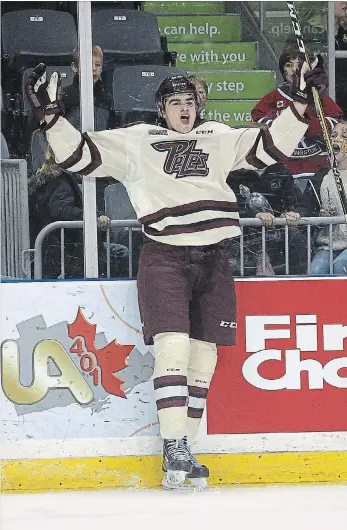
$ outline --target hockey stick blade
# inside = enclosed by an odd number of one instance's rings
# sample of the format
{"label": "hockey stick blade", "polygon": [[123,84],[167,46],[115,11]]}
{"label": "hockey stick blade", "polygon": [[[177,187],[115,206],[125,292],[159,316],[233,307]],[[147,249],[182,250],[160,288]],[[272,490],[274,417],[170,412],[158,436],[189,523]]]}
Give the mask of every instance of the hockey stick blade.
{"label": "hockey stick blade", "polygon": [[[339,196],[344,214],[347,219],[347,197],[342,182],[339,168],[334,151],[333,150],[329,132],[321,101],[317,90],[314,86],[312,90],[316,113],[319,119],[320,124],[324,141],[325,142],[328,155],[335,180]],[[296,38],[299,51],[305,55],[305,58],[310,70],[311,66],[305,45],[297,13],[296,8],[293,2],[287,2],[287,5],[292,23],[293,30]]]}

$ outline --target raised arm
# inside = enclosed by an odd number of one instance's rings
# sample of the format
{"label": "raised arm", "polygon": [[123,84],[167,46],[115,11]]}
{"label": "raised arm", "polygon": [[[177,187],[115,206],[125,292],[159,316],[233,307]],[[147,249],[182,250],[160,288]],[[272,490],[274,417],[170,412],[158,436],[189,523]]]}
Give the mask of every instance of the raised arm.
{"label": "raised arm", "polygon": [[[268,128],[259,128],[237,129],[232,130],[222,138],[222,154],[224,158],[224,169],[227,175],[231,170],[244,169],[263,169],[266,167],[282,161],[286,156],[290,156],[305,133],[307,126],[307,121],[302,117],[305,111],[306,105],[296,102],[284,110],[271,124]],[[232,139],[234,144],[231,148]]]}
{"label": "raised arm", "polygon": [[96,132],[81,133],[72,126],[63,116],[64,110],[61,98],[61,85],[59,73],[53,73],[48,84],[46,77],[46,66],[42,63],[36,67],[28,78],[25,86],[27,97],[33,110],[34,115],[42,130],[46,132],[47,139],[55,155],[56,162],[64,169],[84,175],[100,177],[111,176],[122,182],[126,175],[126,130],[124,129]]}
{"label": "raised arm", "polygon": [[[292,95],[293,103],[272,121],[268,129],[244,129],[231,131],[236,137],[234,153],[229,153],[224,164],[226,172],[240,168],[255,169],[261,169],[281,161],[292,154],[297,145],[305,134],[309,123],[304,117],[307,105],[311,100],[313,87],[319,88],[326,82],[326,75],[319,61],[312,70],[308,71],[305,61],[298,70],[292,88]],[[228,152],[227,139],[224,139],[223,153]]]}

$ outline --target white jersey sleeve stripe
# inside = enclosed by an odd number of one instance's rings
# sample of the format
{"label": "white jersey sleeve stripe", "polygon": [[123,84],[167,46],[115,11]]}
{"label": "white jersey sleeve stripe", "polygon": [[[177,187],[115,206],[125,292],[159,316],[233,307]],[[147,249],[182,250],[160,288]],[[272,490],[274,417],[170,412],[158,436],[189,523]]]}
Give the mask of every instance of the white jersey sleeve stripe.
{"label": "white jersey sleeve stripe", "polygon": [[[81,134],[81,141],[76,150],[64,161],[57,164],[64,169],[73,171],[77,171],[76,167],[79,167],[78,171],[80,174],[85,176],[88,175],[96,169],[101,165],[101,158],[100,153],[97,147],[94,142],[90,139],[87,133]],[[80,167],[82,159],[84,167]],[[89,157],[86,152],[84,151],[89,150]],[[86,166],[86,161],[90,161],[88,162]]]}

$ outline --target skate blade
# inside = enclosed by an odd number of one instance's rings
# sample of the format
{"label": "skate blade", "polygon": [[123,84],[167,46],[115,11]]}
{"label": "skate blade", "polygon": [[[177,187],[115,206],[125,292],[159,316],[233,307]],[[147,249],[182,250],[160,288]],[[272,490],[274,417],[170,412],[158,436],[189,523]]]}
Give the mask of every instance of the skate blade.
{"label": "skate blade", "polygon": [[163,489],[181,491],[186,490],[194,492],[198,492],[203,491],[208,487],[208,483],[206,478],[188,478],[186,472],[181,471],[177,472],[177,471],[172,472],[168,471],[164,476],[162,482]]}
{"label": "skate blade", "polygon": [[177,489],[181,487],[184,483],[186,478],[187,472],[183,471],[179,471],[167,470],[167,471],[164,476],[162,482],[162,486],[166,489]]}
{"label": "skate blade", "polygon": [[186,479],[190,482],[189,483],[188,485],[190,489],[195,489],[195,491],[203,491],[208,487],[208,483],[206,479],[201,477],[199,478],[188,478]]}

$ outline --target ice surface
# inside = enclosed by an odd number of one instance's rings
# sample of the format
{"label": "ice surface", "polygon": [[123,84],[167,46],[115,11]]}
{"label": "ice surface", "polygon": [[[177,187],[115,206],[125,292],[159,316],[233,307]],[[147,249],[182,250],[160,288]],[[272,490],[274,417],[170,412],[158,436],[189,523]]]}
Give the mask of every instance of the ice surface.
{"label": "ice surface", "polygon": [[198,493],[155,490],[117,490],[78,492],[65,492],[41,494],[6,494],[1,496],[1,509],[0,526],[2,530],[180,530],[347,530],[347,485],[299,485],[297,486],[275,486],[219,488]]}

